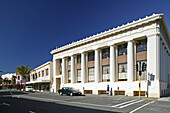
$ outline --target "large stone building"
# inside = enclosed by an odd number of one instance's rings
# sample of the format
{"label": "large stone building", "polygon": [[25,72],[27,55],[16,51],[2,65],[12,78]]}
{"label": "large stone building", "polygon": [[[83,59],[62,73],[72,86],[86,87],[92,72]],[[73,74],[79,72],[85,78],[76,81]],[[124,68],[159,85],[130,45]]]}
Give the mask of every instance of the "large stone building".
{"label": "large stone building", "polygon": [[53,55],[53,89],[56,93],[58,89],[62,87],[73,87],[85,93],[102,94],[106,92],[107,84],[112,89],[113,95],[122,94],[120,95],[134,96],[138,95],[139,91],[139,69],[137,70],[139,62],[147,64],[147,69],[142,72],[141,81],[141,95],[145,96],[147,95],[150,97],[159,97],[168,93],[170,93],[170,36],[165,19],[163,14],[154,14],[151,16],[147,17],[126,24],[95,35],[89,37],[53,50],[51,52]]}

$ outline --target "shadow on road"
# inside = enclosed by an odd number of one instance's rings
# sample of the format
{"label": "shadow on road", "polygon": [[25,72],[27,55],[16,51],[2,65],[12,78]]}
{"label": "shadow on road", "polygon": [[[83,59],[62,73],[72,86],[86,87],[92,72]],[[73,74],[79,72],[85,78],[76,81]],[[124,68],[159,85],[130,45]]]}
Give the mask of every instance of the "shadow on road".
{"label": "shadow on road", "polygon": [[[78,107],[74,106],[59,104],[52,102],[46,102],[34,100],[25,99],[21,98],[2,97],[0,97],[0,104],[0,109],[1,113],[26,113],[30,112],[41,113],[72,113],[82,112],[80,113],[119,113],[117,112],[100,110],[89,108]],[[9,106],[3,105],[2,103],[5,103]]]}
{"label": "shadow on road", "polygon": [[0,91],[0,96],[5,95],[18,95],[29,94],[27,92],[19,91]]}

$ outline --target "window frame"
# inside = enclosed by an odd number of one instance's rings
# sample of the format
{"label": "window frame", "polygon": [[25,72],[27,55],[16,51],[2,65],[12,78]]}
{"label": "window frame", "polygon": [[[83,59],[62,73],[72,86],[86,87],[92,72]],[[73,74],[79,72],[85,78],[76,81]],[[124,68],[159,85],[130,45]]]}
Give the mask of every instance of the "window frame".
{"label": "window frame", "polygon": [[[88,69],[88,82],[95,82],[95,68],[93,67],[89,68]],[[90,76],[90,72],[94,72],[91,74]],[[93,69],[93,71],[89,71],[92,70]]]}
{"label": "window frame", "polygon": [[[105,65],[107,66],[102,66],[102,82],[109,82],[110,80],[110,65]],[[108,67],[107,72],[108,73],[103,73],[105,72],[104,69],[105,68]],[[104,79],[107,78],[109,79]]]}

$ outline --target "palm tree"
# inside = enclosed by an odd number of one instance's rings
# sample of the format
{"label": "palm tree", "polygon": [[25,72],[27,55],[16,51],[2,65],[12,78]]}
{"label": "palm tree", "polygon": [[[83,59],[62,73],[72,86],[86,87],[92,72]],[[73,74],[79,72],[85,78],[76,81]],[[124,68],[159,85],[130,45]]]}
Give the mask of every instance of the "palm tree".
{"label": "palm tree", "polygon": [[0,71],[0,73],[3,73],[3,71]]}
{"label": "palm tree", "polygon": [[1,76],[0,77],[0,84],[2,84],[3,80]]}
{"label": "palm tree", "polygon": [[21,65],[22,66],[18,66],[16,69],[16,73],[17,75],[21,75],[23,79],[24,86],[24,90],[25,92],[26,79],[29,74],[31,70],[29,67],[30,65],[25,66]]}

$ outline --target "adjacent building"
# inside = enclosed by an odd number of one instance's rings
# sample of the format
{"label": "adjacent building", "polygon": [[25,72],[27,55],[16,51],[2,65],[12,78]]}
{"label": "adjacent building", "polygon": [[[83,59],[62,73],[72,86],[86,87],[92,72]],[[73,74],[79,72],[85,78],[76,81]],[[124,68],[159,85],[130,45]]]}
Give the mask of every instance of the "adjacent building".
{"label": "adjacent building", "polygon": [[20,75],[16,75],[16,73],[6,73],[8,74],[4,74],[1,76],[3,80],[4,79],[6,78],[8,80],[12,80],[10,81],[14,82],[14,84],[21,84],[22,80],[22,76]]}
{"label": "adjacent building", "polygon": [[[151,97],[159,97],[170,93],[170,36],[165,19],[163,14],[153,14],[152,16],[146,17],[121,26],[100,33],[70,44],[64,46],[50,51],[53,56],[53,80],[50,82],[53,84],[52,89],[55,93],[62,87],[73,87],[81,91],[86,94],[102,94],[106,93],[106,88],[108,84],[112,91],[113,95],[117,95],[136,96],[139,94],[139,63],[143,64],[144,63],[147,65],[146,70],[142,72],[141,79],[141,95]],[[38,77],[42,78],[42,69],[45,73],[46,69],[45,67],[41,66],[31,72],[31,83],[38,81]]]}
{"label": "adjacent building", "polygon": [[[52,89],[52,85],[51,84],[53,81],[53,64],[51,61],[47,62],[41,65],[34,69],[30,72],[30,82],[25,83],[28,85],[32,85],[35,91],[41,91],[50,92],[50,89]],[[51,91],[52,93],[52,90]]]}

